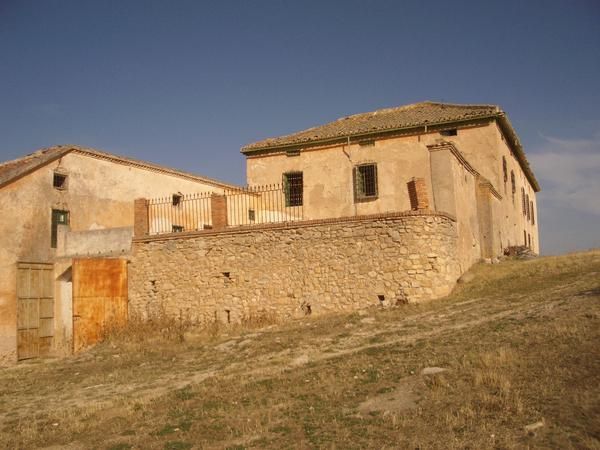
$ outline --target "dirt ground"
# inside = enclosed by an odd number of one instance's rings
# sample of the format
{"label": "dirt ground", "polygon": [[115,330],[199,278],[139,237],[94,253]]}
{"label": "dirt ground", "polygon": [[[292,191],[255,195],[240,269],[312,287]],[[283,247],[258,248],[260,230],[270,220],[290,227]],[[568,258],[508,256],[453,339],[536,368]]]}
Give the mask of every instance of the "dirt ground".
{"label": "dirt ground", "polygon": [[419,305],[410,305],[305,319],[256,329],[244,327],[186,331],[183,342],[157,327],[113,336],[90,351],[65,359],[26,362],[0,371],[0,448],[102,449],[281,448],[600,448],[600,251],[523,261],[511,260],[495,265],[478,265],[472,269],[474,280],[459,285],[448,298]]}

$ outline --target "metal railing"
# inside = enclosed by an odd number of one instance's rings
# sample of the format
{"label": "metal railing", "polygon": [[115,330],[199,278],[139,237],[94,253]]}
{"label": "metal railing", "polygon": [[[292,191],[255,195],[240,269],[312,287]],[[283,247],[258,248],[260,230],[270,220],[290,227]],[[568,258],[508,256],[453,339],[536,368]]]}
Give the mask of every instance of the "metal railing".
{"label": "metal railing", "polygon": [[[279,184],[225,190],[221,193],[208,192],[188,195],[177,194],[167,197],[152,199],[148,201],[148,222],[150,235],[190,231],[195,231],[213,228],[213,214],[227,214],[226,222],[229,227],[288,222],[303,220],[303,208],[302,187],[291,186],[287,187]],[[213,196],[225,197],[226,211],[213,210]]]}
{"label": "metal railing", "polygon": [[228,226],[236,226],[287,222],[303,220],[303,206],[302,197],[298,198],[298,194],[291,189],[278,184],[255,186],[239,189],[225,191],[227,206]]}
{"label": "metal railing", "polygon": [[212,228],[211,193],[199,193],[188,195],[175,194],[169,197],[152,199],[148,201],[148,222],[150,235],[188,231],[194,231]]}

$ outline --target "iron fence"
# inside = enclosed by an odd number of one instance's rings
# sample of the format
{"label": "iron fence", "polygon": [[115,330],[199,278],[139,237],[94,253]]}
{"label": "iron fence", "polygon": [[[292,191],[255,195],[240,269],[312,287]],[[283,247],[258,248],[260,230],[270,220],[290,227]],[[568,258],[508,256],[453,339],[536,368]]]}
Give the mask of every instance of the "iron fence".
{"label": "iron fence", "polygon": [[228,226],[236,226],[287,222],[303,220],[303,205],[302,198],[298,199],[293,189],[278,184],[257,186],[225,191],[227,203]]}
{"label": "iron fence", "polygon": [[190,195],[174,194],[170,197],[158,198],[149,200],[148,205],[149,232],[151,235],[187,231],[194,231],[212,228],[211,197],[211,193],[199,193]]}
{"label": "iron fence", "polygon": [[215,195],[225,197],[227,225],[229,227],[298,221],[303,219],[303,204],[302,191],[291,185],[272,184],[268,185],[224,190],[222,194],[209,192],[189,195],[175,194],[169,197],[152,199],[148,201],[148,211],[149,233],[153,235],[167,233],[213,229],[213,213],[211,197]]}

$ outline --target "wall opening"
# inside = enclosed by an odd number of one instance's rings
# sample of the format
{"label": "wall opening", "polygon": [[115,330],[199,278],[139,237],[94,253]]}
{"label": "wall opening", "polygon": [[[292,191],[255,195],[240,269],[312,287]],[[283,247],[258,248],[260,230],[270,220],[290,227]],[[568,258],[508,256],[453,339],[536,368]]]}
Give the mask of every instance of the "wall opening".
{"label": "wall opening", "polygon": [[440,135],[445,136],[456,136],[457,134],[457,129],[447,129],[449,130],[444,130],[440,131]]}
{"label": "wall opening", "polygon": [[68,178],[66,174],[58,172],[54,172],[53,177],[53,186],[55,189],[62,190],[66,190],[67,188],[67,178]]}
{"label": "wall opening", "polygon": [[177,206],[180,205],[183,199],[183,194],[179,193],[177,193],[172,195],[172,204],[173,206]]}

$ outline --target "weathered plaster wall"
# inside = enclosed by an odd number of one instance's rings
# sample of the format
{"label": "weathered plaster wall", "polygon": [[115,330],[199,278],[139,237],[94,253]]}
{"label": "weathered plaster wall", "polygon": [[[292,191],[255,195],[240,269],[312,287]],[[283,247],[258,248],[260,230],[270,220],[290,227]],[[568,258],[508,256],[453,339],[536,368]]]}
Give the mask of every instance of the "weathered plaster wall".
{"label": "weathered plaster wall", "polygon": [[[70,230],[75,233],[118,227],[131,227],[133,223],[133,200],[138,197],[151,197],[167,196],[177,192],[186,194],[200,192],[222,192],[222,188],[166,173],[161,173],[70,152],[60,160],[55,161],[5,186],[0,189],[0,210],[3,214],[0,229],[0,360],[14,360],[16,345],[16,261],[52,262],[61,254],[50,246],[52,209],[68,210],[70,214]],[[68,176],[68,190],[53,189],[53,172],[59,166]],[[86,244],[73,233],[78,253],[98,252],[102,244],[97,240],[98,235],[89,243],[90,247],[86,250]],[[57,289],[55,299],[55,318],[60,317],[64,310],[60,303],[61,290]],[[55,278],[59,277],[67,268],[62,267],[55,269]],[[62,346],[56,333],[55,344],[57,348]],[[107,246],[112,248],[111,237],[107,235]],[[61,318],[65,322],[71,319]]]}
{"label": "weathered plaster wall", "polygon": [[[398,139],[377,140],[372,146],[361,146],[357,144],[344,145],[315,149],[306,149],[297,156],[288,157],[284,153],[247,158],[247,176],[249,185],[258,185],[282,182],[282,175],[287,172],[302,171],[304,179],[304,219],[316,219],[409,210],[411,206],[407,191],[407,183],[413,178],[424,178],[430,188],[430,180],[428,166],[428,151],[425,145],[420,142],[417,136]],[[377,163],[377,172],[379,192],[377,199],[358,203],[354,202],[353,167],[357,165],[372,162]]]}
{"label": "weathered plaster wall", "polygon": [[133,227],[108,228],[95,230],[81,231],[70,231],[67,227],[59,226],[59,230],[56,254],[57,257],[77,257],[84,256],[91,257],[114,256],[129,254],[131,247],[131,241],[133,237]]}
{"label": "weathered plaster wall", "polygon": [[303,306],[309,304],[313,314],[357,309],[380,304],[379,296],[383,296],[387,305],[406,300],[415,301],[443,296],[450,292],[460,274],[456,256],[456,224],[449,216],[430,213],[406,213],[383,216],[365,216],[342,220],[304,222],[294,225],[239,229],[220,233],[201,232],[190,236],[168,236],[134,241],[132,261],[129,267],[130,312],[144,316],[163,309],[169,314],[185,316],[201,322],[220,320],[240,321],[244,317],[263,314],[292,317],[304,314]]}
{"label": "weathered plaster wall", "polygon": [[461,271],[465,271],[481,258],[482,238],[481,240],[478,218],[480,212],[477,201],[476,192],[478,181],[478,176],[447,147],[430,148],[430,155],[432,190],[431,208],[436,211],[442,211],[454,215],[457,219],[457,257],[461,267]]}

